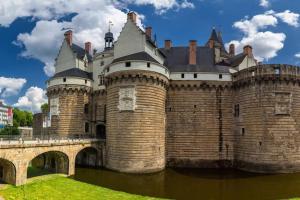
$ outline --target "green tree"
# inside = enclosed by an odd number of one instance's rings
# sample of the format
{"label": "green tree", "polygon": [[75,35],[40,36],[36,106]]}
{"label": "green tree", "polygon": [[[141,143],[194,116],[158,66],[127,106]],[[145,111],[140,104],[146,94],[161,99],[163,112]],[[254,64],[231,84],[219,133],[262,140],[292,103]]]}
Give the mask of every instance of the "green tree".
{"label": "green tree", "polygon": [[47,113],[49,111],[49,107],[48,103],[45,103],[41,105],[41,109],[43,113]]}
{"label": "green tree", "polygon": [[27,111],[23,111],[17,108],[14,108],[13,111],[13,124],[15,127],[24,126],[32,126],[33,120],[33,115],[32,113]]}

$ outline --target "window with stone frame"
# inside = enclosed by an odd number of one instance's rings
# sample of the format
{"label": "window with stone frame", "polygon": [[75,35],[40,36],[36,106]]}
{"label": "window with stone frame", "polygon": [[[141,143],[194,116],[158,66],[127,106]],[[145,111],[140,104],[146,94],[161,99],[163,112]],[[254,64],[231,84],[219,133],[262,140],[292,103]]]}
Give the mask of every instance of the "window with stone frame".
{"label": "window with stone frame", "polygon": [[275,92],[275,115],[289,115],[291,111],[292,94],[288,92]]}
{"label": "window with stone frame", "polygon": [[89,131],[89,123],[87,121],[85,124],[85,133],[88,133]]}
{"label": "window with stone frame", "polygon": [[98,76],[99,80],[99,86],[104,85],[104,75],[102,74]]}
{"label": "window with stone frame", "polygon": [[234,105],[234,117],[239,117],[240,111],[240,109],[239,104],[235,104],[237,105]]}

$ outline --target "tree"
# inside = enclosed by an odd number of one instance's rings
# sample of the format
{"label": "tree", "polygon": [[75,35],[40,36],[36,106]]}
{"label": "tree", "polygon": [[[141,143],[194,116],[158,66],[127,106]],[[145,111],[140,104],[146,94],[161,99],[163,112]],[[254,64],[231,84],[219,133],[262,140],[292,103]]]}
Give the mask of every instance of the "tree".
{"label": "tree", "polygon": [[41,109],[43,113],[47,113],[49,111],[49,107],[48,103],[45,103],[41,105]]}
{"label": "tree", "polygon": [[23,111],[17,108],[14,108],[13,111],[13,126],[17,127],[22,126],[32,126],[33,120],[33,115],[32,113],[27,111]]}

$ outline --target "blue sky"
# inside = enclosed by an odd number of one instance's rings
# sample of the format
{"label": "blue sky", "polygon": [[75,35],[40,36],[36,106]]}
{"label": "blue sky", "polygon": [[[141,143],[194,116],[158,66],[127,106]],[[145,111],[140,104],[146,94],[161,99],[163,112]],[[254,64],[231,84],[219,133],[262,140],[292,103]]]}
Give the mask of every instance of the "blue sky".
{"label": "blue sky", "polygon": [[38,112],[40,105],[46,101],[45,90],[45,82],[54,72],[54,60],[63,39],[63,33],[62,28],[73,27],[75,42],[81,45],[87,41],[91,41],[94,48],[100,51],[103,47],[103,36],[107,30],[109,20],[113,22],[112,30],[117,37],[126,19],[126,11],[131,10],[136,11],[140,17],[139,26],[152,26],[159,45],[162,46],[165,39],[171,39],[174,46],[187,45],[190,39],[196,39],[199,45],[203,45],[207,40],[213,26],[222,31],[225,44],[234,43],[239,52],[245,44],[252,44],[256,58],[266,63],[286,63],[296,65],[300,64],[300,44],[298,40],[300,33],[299,21],[300,5],[299,0],[174,0],[123,0],[119,1],[109,0],[74,0],[70,1],[56,0],[11,0],[0,2],[0,58],[2,62],[0,70],[0,99],[4,100],[6,104],[17,106],[21,108]]}

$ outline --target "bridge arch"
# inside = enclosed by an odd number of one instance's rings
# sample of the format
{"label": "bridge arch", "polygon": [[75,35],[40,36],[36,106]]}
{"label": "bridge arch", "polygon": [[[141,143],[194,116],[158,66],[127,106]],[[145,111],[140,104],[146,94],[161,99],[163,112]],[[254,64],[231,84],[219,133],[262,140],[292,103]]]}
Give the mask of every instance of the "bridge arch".
{"label": "bridge arch", "polygon": [[51,151],[39,152],[41,153],[34,155],[36,156],[30,159],[27,168],[27,178],[46,174],[56,173],[69,174],[69,164],[70,162],[69,157],[65,152],[53,150]]}
{"label": "bridge arch", "polygon": [[9,184],[16,184],[16,168],[14,163],[6,159],[2,158],[0,158],[0,181],[2,181]]}
{"label": "bridge arch", "polygon": [[101,151],[94,147],[90,146],[89,147],[85,147],[79,150],[75,156],[75,165],[81,167],[97,167],[101,165],[101,160],[98,159],[101,158]]}

